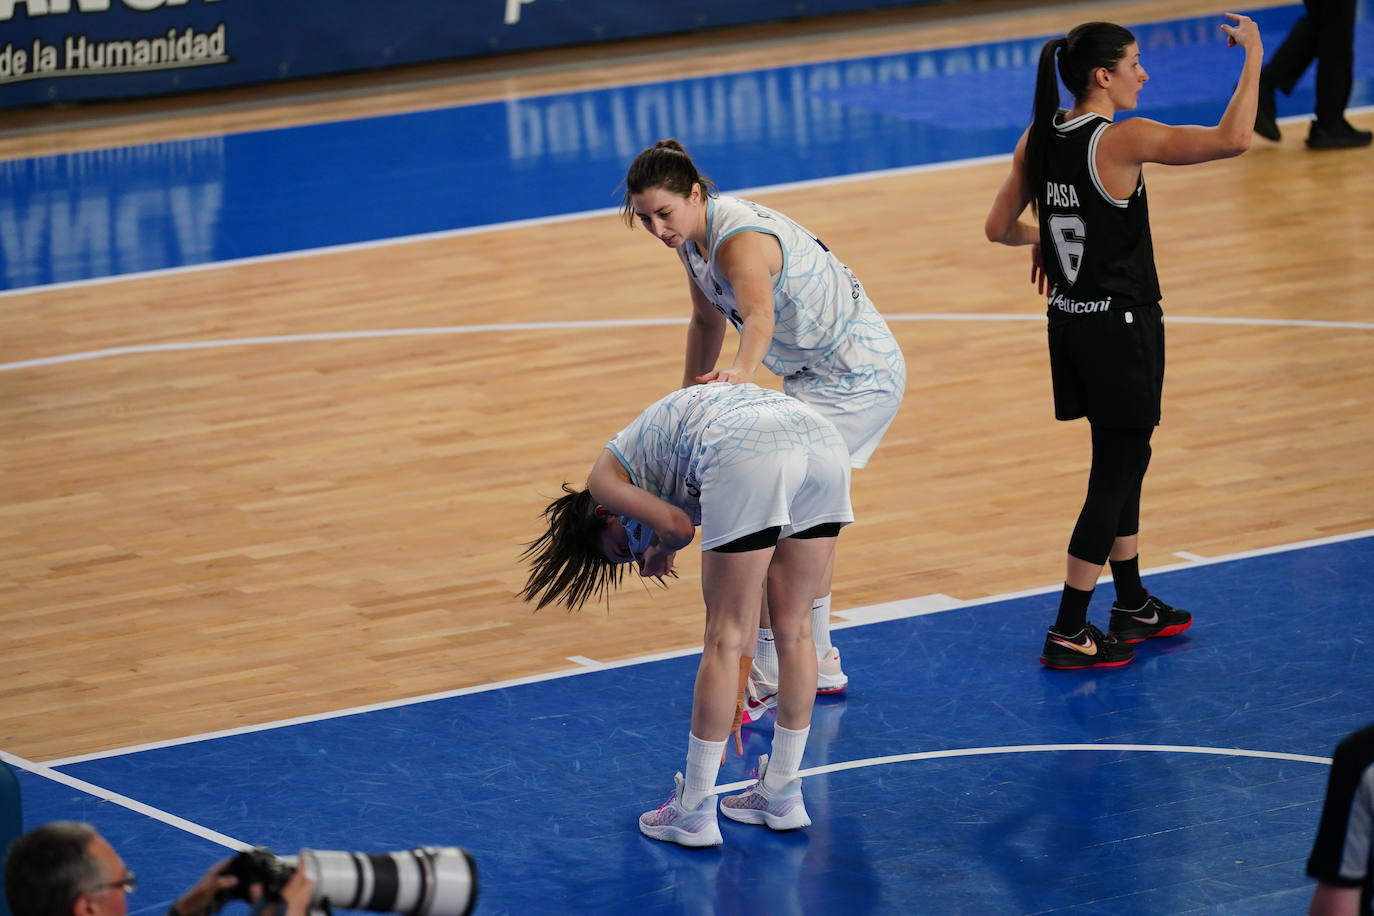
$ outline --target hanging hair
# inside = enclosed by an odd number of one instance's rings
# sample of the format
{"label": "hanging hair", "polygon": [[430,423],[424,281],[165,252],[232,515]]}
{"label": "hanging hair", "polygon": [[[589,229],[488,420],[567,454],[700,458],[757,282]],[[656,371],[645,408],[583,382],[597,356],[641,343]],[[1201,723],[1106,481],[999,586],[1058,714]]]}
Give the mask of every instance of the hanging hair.
{"label": "hanging hair", "polygon": [[1082,101],[1091,90],[1091,74],[1099,68],[1112,69],[1125,55],[1127,47],[1136,40],[1130,31],[1116,24],[1105,22],[1089,22],[1078,25],[1064,37],[1048,40],[1042,48],[1039,60],[1032,110],[1032,120],[1026,143],[1025,162],[1031,196],[1031,206],[1035,209],[1043,183],[1048,142],[1053,132],[1054,119],[1059,109],[1059,84],[1055,75],[1056,54],[1058,76],[1076,101]]}
{"label": "hanging hair", "polygon": [[536,611],[551,603],[561,603],[570,611],[579,610],[589,599],[608,594],[610,589],[619,586],[625,566],[610,562],[601,552],[600,540],[607,523],[595,515],[596,502],[588,490],[577,490],[565,482],[562,486],[563,494],[548,505],[541,515],[548,523],[547,530],[527,545],[520,558],[530,561],[530,573],[520,596],[525,601],[537,600]]}
{"label": "hanging hair", "polygon": [[690,197],[693,185],[701,185],[703,195],[716,197],[720,193],[714,182],[701,173],[680,142],[673,138],[667,138],[640,152],[630,165],[625,180],[626,192],[623,200],[622,213],[628,226],[634,227],[636,220],[631,197],[648,189],[657,187],[684,198]]}

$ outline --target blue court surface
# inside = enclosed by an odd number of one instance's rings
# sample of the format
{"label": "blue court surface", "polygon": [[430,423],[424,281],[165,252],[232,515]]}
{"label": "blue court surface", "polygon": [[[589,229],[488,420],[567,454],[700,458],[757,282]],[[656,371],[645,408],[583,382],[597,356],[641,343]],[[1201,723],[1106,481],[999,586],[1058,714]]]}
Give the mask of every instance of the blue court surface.
{"label": "blue court surface", "polygon": [[[53,765],[52,777],[21,774],[27,822],[76,817],[96,822],[144,880],[131,913],[158,913],[225,850],[202,837],[210,831],[287,854],[303,847],[377,852],[429,844],[462,846],[472,852],[481,873],[479,913],[1218,913],[1301,913],[1312,889],[1303,872],[1323,798],[1330,751],[1342,736],[1374,719],[1366,571],[1374,564],[1374,536],[1365,536],[1154,573],[1146,583],[1168,602],[1194,610],[1198,623],[1180,637],[1142,644],[1131,666],[1094,672],[1049,672],[1036,659],[1054,596],[1017,597],[836,630],[852,684],[847,694],[819,700],[803,767],[812,828],[786,834],[723,820],[724,847],[694,851],[644,838],[636,830],[637,814],[662,802],[684,760],[696,654],[471,691],[387,708]],[[743,784],[754,756],[767,750],[772,717],[748,731],[745,761],[731,755],[718,784]],[[189,822],[181,830],[55,780],[74,778]],[[1100,588],[1093,616],[1104,619],[1111,588]]]}
{"label": "blue court surface", "polygon": [[[1009,154],[1027,120],[1042,35],[1001,42],[533,97],[414,113],[0,162],[0,291],[495,225],[617,207],[626,166],[638,151],[664,136],[678,136],[722,189],[731,191]],[[1139,114],[1173,123],[1217,123],[1239,72],[1241,53],[1224,45],[1217,16],[1133,24],[1152,81],[1142,94]],[[1374,0],[1360,0],[1352,109],[1374,103]],[[1254,11],[1272,53],[1302,9],[1294,5]],[[1313,110],[1313,73],[1310,69],[1292,96],[1278,96],[1280,118]]]}

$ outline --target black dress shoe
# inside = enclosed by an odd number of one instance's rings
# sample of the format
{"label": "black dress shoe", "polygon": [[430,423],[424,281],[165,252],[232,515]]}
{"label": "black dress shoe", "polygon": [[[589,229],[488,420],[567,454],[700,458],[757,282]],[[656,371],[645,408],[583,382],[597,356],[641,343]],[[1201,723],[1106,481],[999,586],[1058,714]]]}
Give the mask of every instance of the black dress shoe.
{"label": "black dress shoe", "polygon": [[1327,125],[1312,121],[1306,143],[1310,149],[1330,149],[1353,148],[1368,146],[1374,138],[1374,132],[1357,129],[1342,118],[1337,124]]}
{"label": "black dress shoe", "polygon": [[1261,73],[1259,84],[1259,96],[1254,131],[1258,135],[1272,141],[1279,141],[1281,137],[1280,130],[1276,122],[1276,105],[1273,87],[1265,79]]}

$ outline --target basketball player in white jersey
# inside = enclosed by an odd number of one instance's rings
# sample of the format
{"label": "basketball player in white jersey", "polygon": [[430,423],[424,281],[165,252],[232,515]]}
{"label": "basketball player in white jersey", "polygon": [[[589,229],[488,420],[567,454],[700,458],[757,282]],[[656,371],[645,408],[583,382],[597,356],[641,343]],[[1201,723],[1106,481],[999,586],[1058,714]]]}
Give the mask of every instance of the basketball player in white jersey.
{"label": "basketball player in white jersey", "polygon": [[[751,382],[761,365],[784,379],[784,391],[812,406],[836,426],[848,447],[852,468],[864,466],[893,420],[905,392],[905,362],[898,344],[856,277],[813,233],[780,213],[753,202],[720,194],[676,140],[666,139],[639,153],[627,172],[624,214],[628,224],[640,223],[680,256],[688,276],[692,313],[687,339],[683,386],[715,381]],[[848,681],[830,637],[831,567],[827,567],[812,609],[812,632],[818,656],[818,694],[844,691]],[[745,722],[766,713],[777,682],[776,658],[765,605],[745,705]],[[741,334],[739,348],[730,364],[717,367],[727,322]]]}
{"label": "basketball player in white jersey", "polygon": [[686,768],[665,805],[641,815],[638,828],[647,836],[688,846],[720,845],[714,781],[736,720],[738,672],[754,645],[759,595],[767,583],[779,666],[777,714],[770,755],[760,757],[758,782],[744,793],[721,800],[721,809],[733,820],[784,830],[810,825],[798,777],[816,693],[817,662],[809,633],[811,599],[832,557],[839,529],[851,521],[849,452],[834,425],[806,404],[778,392],[742,383],[699,385],[674,391],[649,407],[607,444],[592,468],[585,491],[569,488],[544,511],[549,529],[524,552],[532,566],[522,597],[575,609],[619,582],[626,563],[638,562],[641,575],[661,577],[671,571],[675,552],[690,544],[700,526],[706,623],[703,651],[696,678]]}

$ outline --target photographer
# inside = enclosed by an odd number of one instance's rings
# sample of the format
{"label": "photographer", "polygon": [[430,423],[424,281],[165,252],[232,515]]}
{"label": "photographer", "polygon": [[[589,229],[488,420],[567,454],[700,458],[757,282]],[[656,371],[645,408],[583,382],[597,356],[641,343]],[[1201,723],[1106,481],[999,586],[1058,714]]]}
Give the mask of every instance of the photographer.
{"label": "photographer", "polygon": [[[51,822],[22,835],[11,847],[5,861],[5,886],[13,916],[128,916],[127,896],[137,887],[136,877],[109,843],[89,824],[74,822]],[[256,901],[263,895],[259,885],[249,886],[247,894],[231,892],[239,882],[235,876],[221,874],[227,860],[217,863],[168,910],[168,916],[210,916],[228,899],[241,896]],[[310,907],[313,882],[299,869],[282,889],[282,902],[263,912],[274,916],[306,916]]]}

